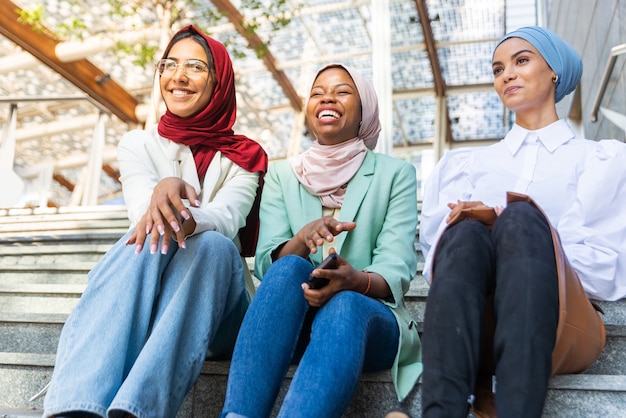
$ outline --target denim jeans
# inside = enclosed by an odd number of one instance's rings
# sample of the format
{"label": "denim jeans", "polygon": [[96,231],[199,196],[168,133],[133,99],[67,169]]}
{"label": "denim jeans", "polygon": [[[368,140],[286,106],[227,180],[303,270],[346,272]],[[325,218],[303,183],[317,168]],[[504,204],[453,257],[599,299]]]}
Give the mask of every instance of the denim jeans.
{"label": "denim jeans", "polygon": [[[428,296],[422,337],[424,370],[422,378],[422,417],[466,417],[475,385],[482,372],[495,373],[497,385],[495,399],[498,415],[509,418],[541,416],[552,366],[552,352],[555,345],[559,303],[557,274],[553,244],[549,226],[542,214],[526,202],[517,202],[509,205],[497,219],[490,231],[477,221],[463,221],[447,229],[438,242],[433,267],[432,285]],[[485,329],[486,317],[495,319],[495,328]],[[493,341],[485,336],[492,335]]]}
{"label": "denim jeans", "polygon": [[301,284],[305,282],[314,267],[306,260],[292,254],[276,260],[264,277],[244,319],[232,358],[225,403],[221,416],[246,417],[266,417],[270,415],[280,388],[291,363],[299,363],[280,409],[278,417],[340,417],[349,404],[357,388],[363,371],[378,371],[390,368],[397,354],[399,331],[396,320],[391,310],[380,301],[352,291],[341,291],[319,309],[310,308],[303,295]]}
{"label": "denim jeans", "polygon": [[167,254],[151,254],[146,249],[136,255],[134,245],[125,246],[128,234],[120,239],[104,256],[89,274],[86,290],[64,326],[58,347],[56,364],[44,405],[44,416],[73,411],[82,411],[104,416],[114,417],[126,412],[141,418],[174,417],[199,374],[207,353],[215,355],[230,354],[242,319],[248,304],[241,257],[232,241],[218,232],[209,231],[187,238],[187,249],[180,249],[173,241]]}

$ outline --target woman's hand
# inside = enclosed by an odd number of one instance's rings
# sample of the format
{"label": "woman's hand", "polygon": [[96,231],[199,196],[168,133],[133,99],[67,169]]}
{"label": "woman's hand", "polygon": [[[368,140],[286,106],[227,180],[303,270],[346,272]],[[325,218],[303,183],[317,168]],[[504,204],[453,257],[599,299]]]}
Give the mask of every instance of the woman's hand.
{"label": "woman's hand", "polygon": [[[323,305],[337,293],[344,290],[353,290],[362,293],[367,290],[367,279],[364,280],[365,273],[356,269],[342,257],[337,256],[337,269],[315,269],[312,274],[316,277],[329,279],[329,283],[320,289],[311,289],[308,283],[302,284],[305,298],[311,307],[319,307]],[[330,253],[335,253],[334,248],[330,248]]]}
{"label": "woman's hand", "polygon": [[356,222],[341,222],[330,216],[325,216],[317,220],[311,222],[306,225],[297,233],[295,238],[299,239],[304,245],[310,253],[317,253],[317,247],[323,245],[324,241],[331,242],[333,241],[335,236],[342,232],[353,230],[356,226]]}
{"label": "woman's hand", "polygon": [[449,225],[453,225],[465,219],[476,220],[484,224],[488,228],[490,229],[496,219],[504,209],[502,206],[491,207],[486,205],[480,201],[457,201],[457,203],[449,203],[447,206],[452,210],[446,220]]}
{"label": "woman's hand", "polygon": [[[305,298],[311,307],[319,307],[324,304],[340,291],[349,290],[354,291],[375,298],[387,298],[391,296],[391,291],[387,282],[380,274],[373,272],[368,272],[357,270],[347,261],[343,257],[337,256],[337,269],[314,269],[312,273],[315,277],[325,278],[329,280],[329,284],[319,289],[311,289],[308,283],[303,283],[302,286]],[[329,253],[335,253],[335,249],[331,248]]]}
{"label": "woman's hand", "polygon": [[147,236],[150,233],[150,253],[156,253],[160,236],[162,236],[161,253],[167,253],[172,237],[176,240],[181,247],[185,248],[184,238],[195,229],[195,223],[188,208],[184,204],[183,199],[187,199],[195,207],[200,207],[200,202],[194,187],[177,177],[168,177],[161,180],[154,188],[150,204],[146,212],[137,224],[126,244],[135,244],[137,253],[141,252]]}
{"label": "woman's hand", "polygon": [[479,201],[460,201],[460,200],[455,203],[448,203],[448,207],[452,210],[448,216],[447,221],[448,224],[457,222],[454,222],[460,215],[463,210],[470,208],[476,208],[480,207],[485,208],[489,208],[483,202]]}
{"label": "woman's hand", "polygon": [[325,216],[303,226],[298,233],[283,245],[274,258],[275,260],[288,254],[293,254],[298,255],[304,258],[308,258],[310,254],[317,252],[317,247],[323,245],[325,241],[332,242],[335,236],[342,232],[353,230],[356,226],[356,222],[339,222],[331,216]]}

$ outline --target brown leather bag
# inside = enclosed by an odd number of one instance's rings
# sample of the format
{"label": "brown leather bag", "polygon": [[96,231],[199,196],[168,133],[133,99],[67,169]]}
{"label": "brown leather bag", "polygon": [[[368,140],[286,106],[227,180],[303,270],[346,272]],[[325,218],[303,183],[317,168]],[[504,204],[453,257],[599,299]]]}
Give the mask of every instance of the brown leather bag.
{"label": "brown leather bag", "polygon": [[[555,252],[559,284],[559,319],[557,329],[556,341],[552,357],[552,375],[582,372],[592,364],[600,355],[605,345],[606,333],[604,325],[598,312],[602,312],[601,308],[594,304],[589,300],[575,271],[571,266],[564,253],[558,232],[550,225]],[[529,203],[539,210],[550,224],[548,218],[539,206],[528,196],[523,194],[507,192],[507,202],[524,201]]]}

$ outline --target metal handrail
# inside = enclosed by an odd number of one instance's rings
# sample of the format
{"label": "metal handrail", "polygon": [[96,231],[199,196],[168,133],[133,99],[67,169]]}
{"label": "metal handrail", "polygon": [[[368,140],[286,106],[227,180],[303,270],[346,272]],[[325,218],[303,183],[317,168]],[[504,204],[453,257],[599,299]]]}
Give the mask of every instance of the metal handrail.
{"label": "metal handrail", "polygon": [[611,50],[607,64],[601,81],[600,86],[593,105],[591,113],[591,122],[597,122],[597,116],[600,106],[600,104],[604,95],[617,58],[618,55],[626,54],[626,44],[622,44],[614,47]]}

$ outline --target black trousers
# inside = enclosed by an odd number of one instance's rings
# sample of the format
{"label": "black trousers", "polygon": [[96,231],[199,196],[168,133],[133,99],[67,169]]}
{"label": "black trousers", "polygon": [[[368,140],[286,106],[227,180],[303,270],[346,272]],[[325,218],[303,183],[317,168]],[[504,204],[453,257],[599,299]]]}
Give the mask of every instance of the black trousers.
{"label": "black trousers", "polygon": [[558,283],[553,244],[549,227],[542,214],[526,202],[516,202],[509,205],[497,219],[491,231],[477,221],[467,220],[448,228],[438,242],[433,263],[432,284],[428,294],[422,342],[424,371],[422,378],[422,417],[466,417],[478,381],[487,374],[490,383],[491,373],[495,373],[497,384],[495,398],[498,417],[541,417],[551,371],[552,357],[558,320]]}

